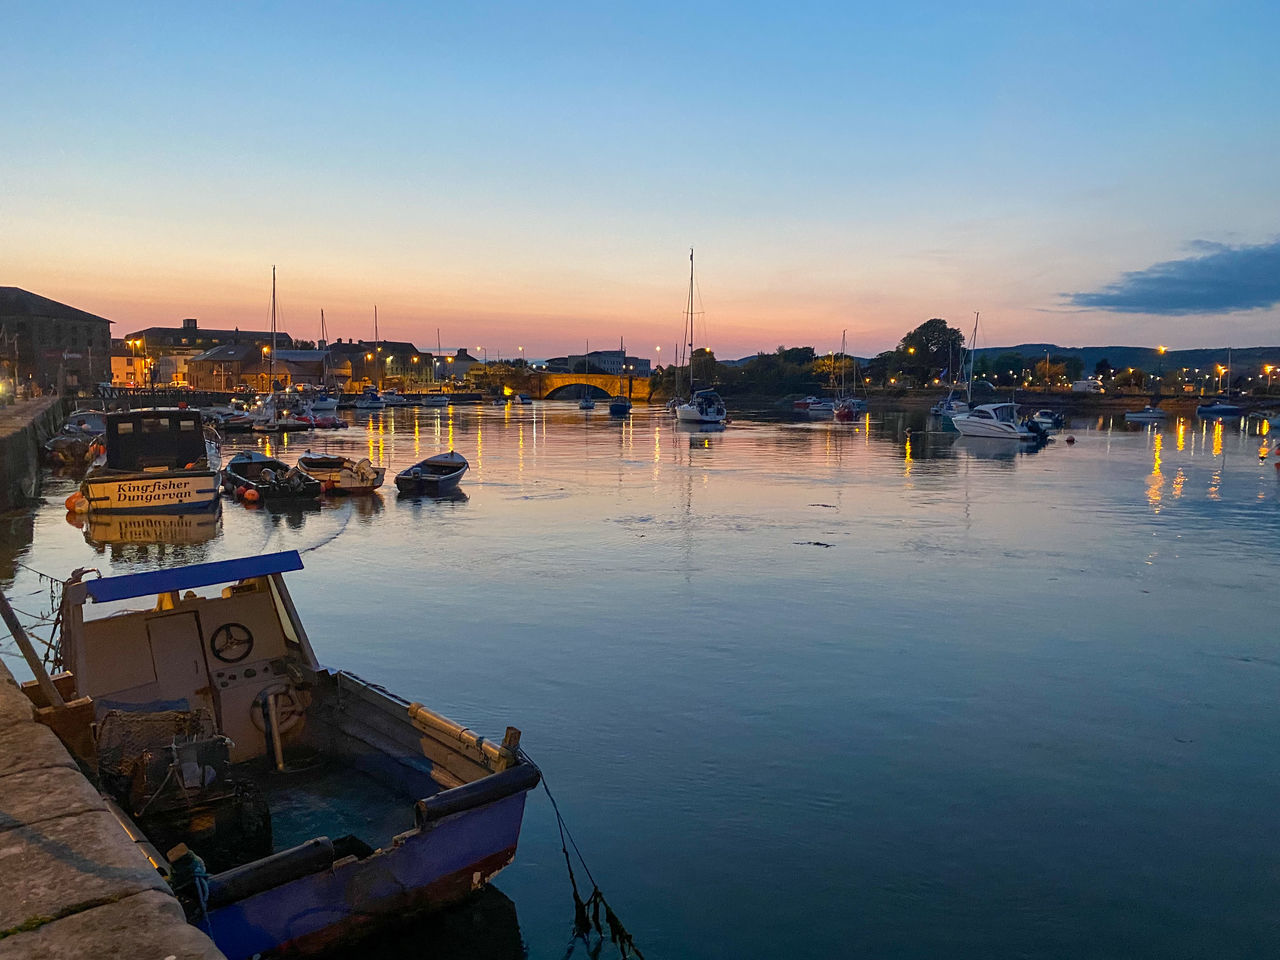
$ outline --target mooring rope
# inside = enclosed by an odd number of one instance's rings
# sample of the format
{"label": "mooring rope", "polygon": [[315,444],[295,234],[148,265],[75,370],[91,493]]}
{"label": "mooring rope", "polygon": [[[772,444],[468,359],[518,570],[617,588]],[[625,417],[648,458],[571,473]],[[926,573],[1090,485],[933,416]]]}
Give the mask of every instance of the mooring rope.
{"label": "mooring rope", "polygon": [[[623,960],[634,956],[638,960],[644,960],[644,956],[616,914],[608,904],[559,810],[558,805],[548,786],[546,776],[522,748],[518,753],[525,762],[530,763],[539,774],[542,785],[555,813],[574,903],[574,931],[564,955],[564,960],[572,956],[580,940],[592,957],[598,956],[604,933],[600,920],[601,908],[604,912],[604,923],[608,926],[610,940],[616,945]],[[571,847],[593,888],[590,896],[584,901],[580,895],[567,846]],[[592,929],[601,940],[593,947],[590,942]]]}

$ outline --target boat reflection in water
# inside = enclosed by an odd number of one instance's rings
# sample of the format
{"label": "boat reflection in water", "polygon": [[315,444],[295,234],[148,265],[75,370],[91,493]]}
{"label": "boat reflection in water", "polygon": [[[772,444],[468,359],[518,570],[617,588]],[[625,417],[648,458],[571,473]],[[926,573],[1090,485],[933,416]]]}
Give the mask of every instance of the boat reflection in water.
{"label": "boat reflection in water", "polygon": [[1035,454],[1046,446],[1045,442],[1024,442],[1018,445],[1011,445],[1003,438],[968,436],[958,436],[951,447],[958,454],[976,459],[1014,461],[1017,457]]}
{"label": "boat reflection in water", "polygon": [[442,495],[434,496],[424,493],[398,492],[396,498],[398,502],[411,504],[416,513],[423,506],[429,506],[434,504],[445,505],[459,505],[466,504],[469,500],[469,496],[464,490],[456,489]]}
{"label": "boat reflection in water", "polygon": [[345,956],[407,957],[429,957],[433,960],[527,960],[528,952],[522,938],[515,902],[491,884],[466,901],[408,923],[384,934],[372,936],[353,945]]}
{"label": "boat reflection in water", "polygon": [[111,513],[78,514],[70,511],[66,516],[67,522],[82,530],[86,542],[95,547],[132,544],[159,544],[188,545],[205,543],[212,540],[218,535],[222,519],[221,510],[185,514],[145,514]]}

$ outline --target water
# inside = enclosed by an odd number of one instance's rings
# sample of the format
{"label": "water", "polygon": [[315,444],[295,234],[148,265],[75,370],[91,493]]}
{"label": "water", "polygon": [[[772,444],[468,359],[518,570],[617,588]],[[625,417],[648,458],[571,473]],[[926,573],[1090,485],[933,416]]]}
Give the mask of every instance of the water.
{"label": "water", "polygon": [[[289,582],[322,661],[351,669],[492,735],[519,725],[605,893],[648,957],[1253,957],[1280,949],[1274,906],[1280,855],[1276,808],[1279,656],[1276,647],[1280,474],[1246,430],[1192,421],[1136,430],[1102,417],[1067,429],[1079,441],[1022,453],[1007,443],[924,433],[920,414],[874,414],[852,427],[741,416],[723,432],[685,432],[645,407],[624,423],[565,403],[356,415],[357,429],[271,445],[285,459],[310,446],[372,457],[395,470],[452,445],[472,462],[458,500],[328,502],[318,512],[280,515],[226,503],[219,523],[187,544],[92,546],[61,510],[71,484],[53,479],[21,562],[61,576],[77,565],[117,572],[297,547],[308,567]],[[531,798],[516,863],[499,876],[498,948],[469,943],[470,919],[445,936],[464,954],[563,957],[572,915],[557,831],[545,796]],[[14,604],[36,614],[49,590],[19,567]],[[413,932],[380,952],[417,952]]]}

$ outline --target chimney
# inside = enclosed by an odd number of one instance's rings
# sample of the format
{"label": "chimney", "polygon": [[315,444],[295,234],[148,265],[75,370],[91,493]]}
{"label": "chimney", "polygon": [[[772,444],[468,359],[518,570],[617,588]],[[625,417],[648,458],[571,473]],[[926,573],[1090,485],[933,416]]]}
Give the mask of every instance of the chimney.
{"label": "chimney", "polygon": [[182,329],[185,331],[193,331],[197,329],[197,318],[186,318],[182,320]]}

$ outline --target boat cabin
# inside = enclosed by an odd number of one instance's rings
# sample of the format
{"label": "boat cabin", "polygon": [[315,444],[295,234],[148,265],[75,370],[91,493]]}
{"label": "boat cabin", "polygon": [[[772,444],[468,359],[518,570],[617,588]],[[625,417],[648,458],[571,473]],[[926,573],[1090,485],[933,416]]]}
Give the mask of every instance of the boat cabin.
{"label": "boat cabin", "polygon": [[106,468],[119,471],[150,472],[181,470],[205,459],[207,454],[201,415],[198,411],[178,409],[149,409],[108,414],[105,419]]}
{"label": "boat cabin", "polygon": [[1002,403],[998,404],[981,404],[969,412],[970,419],[979,420],[991,420],[1016,426],[1018,422],[1016,403]]}

